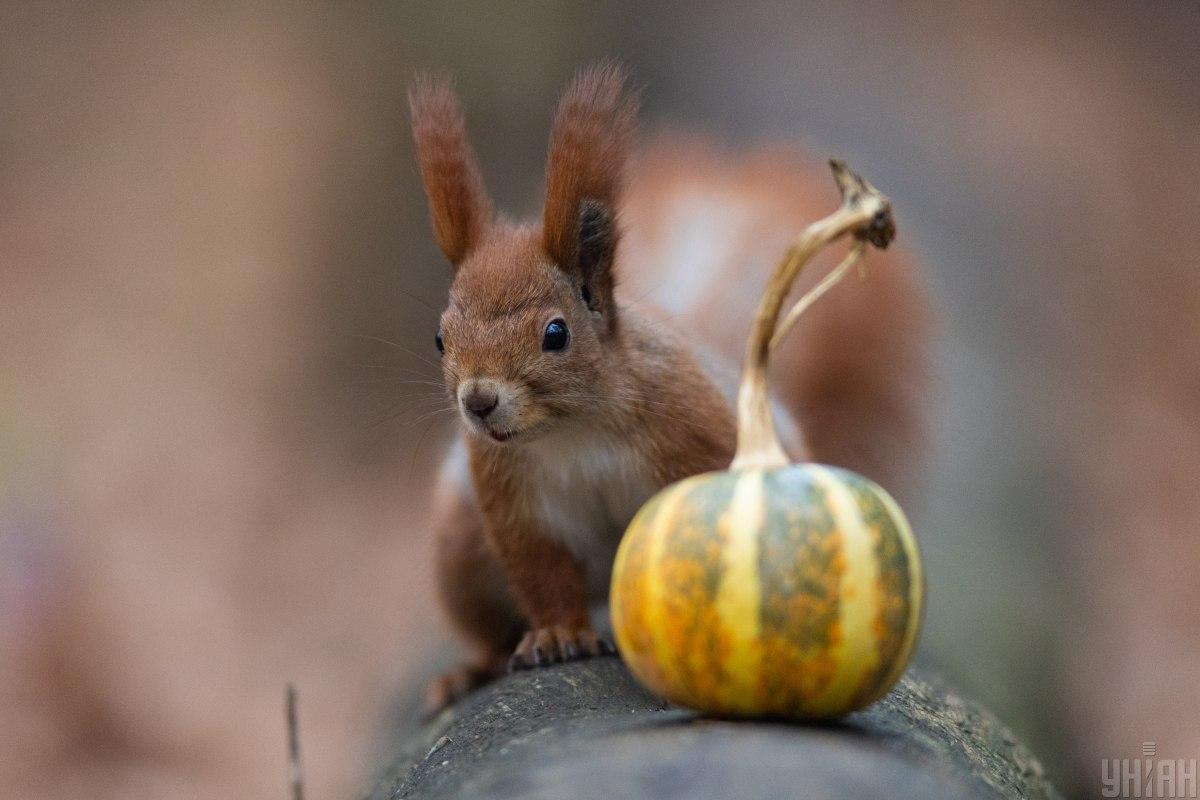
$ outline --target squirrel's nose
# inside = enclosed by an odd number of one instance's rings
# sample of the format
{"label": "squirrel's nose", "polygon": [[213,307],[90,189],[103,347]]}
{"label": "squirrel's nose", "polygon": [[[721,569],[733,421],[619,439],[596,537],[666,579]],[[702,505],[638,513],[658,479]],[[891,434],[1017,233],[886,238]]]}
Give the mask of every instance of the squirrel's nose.
{"label": "squirrel's nose", "polygon": [[475,386],[466,392],[461,401],[464,407],[473,415],[482,420],[486,418],[498,405],[498,394],[494,391]]}

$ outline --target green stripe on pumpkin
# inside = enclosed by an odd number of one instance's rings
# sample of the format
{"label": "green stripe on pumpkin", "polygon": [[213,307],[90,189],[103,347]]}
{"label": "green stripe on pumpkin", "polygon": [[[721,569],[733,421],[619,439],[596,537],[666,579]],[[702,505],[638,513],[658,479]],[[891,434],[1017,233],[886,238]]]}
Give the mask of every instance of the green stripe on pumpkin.
{"label": "green stripe on pumpkin", "polygon": [[805,700],[822,692],[833,677],[835,665],[832,649],[839,625],[840,580],[843,568],[841,544],[825,488],[817,484],[808,471],[790,469],[773,471],[766,478],[767,511],[759,560],[762,601],[760,610],[765,669],[763,677],[765,697],[778,698],[779,708],[801,707]]}
{"label": "green stripe on pumpkin", "polygon": [[731,643],[720,623],[717,601],[724,568],[721,557],[728,540],[728,530],[717,523],[732,501],[736,480],[723,474],[713,474],[702,482],[690,479],[677,487],[679,502],[672,502],[674,512],[671,519],[656,520],[656,536],[662,536],[663,557],[652,566],[659,607],[657,636],[661,639],[656,652],[672,654],[661,665],[678,680],[678,688],[687,696],[711,698],[733,679],[726,667]]}

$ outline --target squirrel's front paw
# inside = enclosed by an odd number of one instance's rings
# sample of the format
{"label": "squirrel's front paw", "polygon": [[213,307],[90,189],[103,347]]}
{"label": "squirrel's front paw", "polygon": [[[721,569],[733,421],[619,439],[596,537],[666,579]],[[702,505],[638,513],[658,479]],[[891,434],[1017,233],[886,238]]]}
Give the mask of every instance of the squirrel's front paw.
{"label": "squirrel's front paw", "polygon": [[601,655],[615,655],[616,651],[612,644],[600,637],[591,628],[573,629],[561,626],[538,628],[528,631],[518,645],[509,661],[509,671],[546,666],[560,662]]}

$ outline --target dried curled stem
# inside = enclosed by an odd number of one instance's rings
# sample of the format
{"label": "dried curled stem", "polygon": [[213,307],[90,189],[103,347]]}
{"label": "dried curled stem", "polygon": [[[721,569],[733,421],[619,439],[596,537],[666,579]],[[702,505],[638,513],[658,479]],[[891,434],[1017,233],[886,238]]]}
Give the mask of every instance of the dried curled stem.
{"label": "dried curled stem", "polygon": [[[866,243],[885,249],[895,235],[895,227],[890,203],[884,195],[838,160],[830,160],[830,166],[842,196],[841,206],[830,215],[809,225],[790,247],[771,276],[756,314],[743,365],[737,412],[737,448],[731,469],[785,467],[790,461],[778,440],[771,413],[767,384],[770,351],[807,307],[843,276],[861,256]],[[849,232],[857,241],[848,256],[834,271],[800,299],[780,324],[780,315],[788,293],[802,268],[824,247]]]}
{"label": "dried curled stem", "polygon": [[775,350],[806,309],[843,278],[853,265],[859,261],[865,252],[867,244],[863,241],[856,241],[847,255],[840,264],[831,271],[797,301],[778,324],[770,341],[770,349]]}

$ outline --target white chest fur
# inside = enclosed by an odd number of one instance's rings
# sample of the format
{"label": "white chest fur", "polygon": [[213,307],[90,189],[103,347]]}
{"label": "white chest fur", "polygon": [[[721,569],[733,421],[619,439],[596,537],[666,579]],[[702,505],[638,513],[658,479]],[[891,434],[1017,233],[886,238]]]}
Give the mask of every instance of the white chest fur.
{"label": "white chest fur", "polygon": [[625,443],[602,432],[574,430],[529,443],[528,482],[532,495],[532,508],[543,534],[562,541],[587,568],[589,593],[595,600],[606,596],[614,556],[621,537],[633,516],[655,490],[647,464]]}

